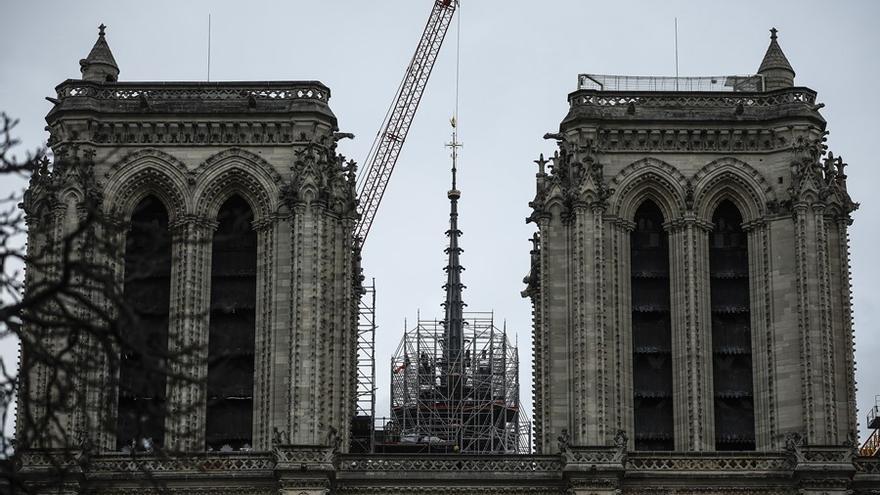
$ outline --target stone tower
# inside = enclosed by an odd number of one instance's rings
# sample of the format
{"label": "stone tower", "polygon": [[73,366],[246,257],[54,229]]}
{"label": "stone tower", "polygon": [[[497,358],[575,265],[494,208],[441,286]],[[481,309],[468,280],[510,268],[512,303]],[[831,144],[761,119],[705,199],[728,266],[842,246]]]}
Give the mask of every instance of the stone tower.
{"label": "stone tower", "polygon": [[[103,27],[93,50],[81,63],[82,79],[61,82],[47,119],[54,159],[35,170],[22,204],[28,222],[27,297],[39,297],[63,281],[61,295],[22,311],[23,367],[14,462],[0,460],[0,492],[19,493],[17,482],[35,493],[230,495],[643,495],[819,495],[876,494],[880,488],[880,457],[857,457],[847,231],[855,205],[846,192],[845,163],[824,149],[825,124],[814,90],[794,86],[794,73],[774,36],[756,77],[656,78],[582,75],[555,140],[559,149],[550,160],[540,159],[531,221],[537,225],[526,291],[534,306],[534,453],[523,453],[507,440],[487,448],[411,455],[413,448],[375,453],[349,451],[349,425],[354,409],[357,301],[361,291],[359,248],[352,234],[356,222],[355,165],[336,153],[337,121],[328,104],[330,91],[319,82],[122,82]],[[440,411],[437,390],[474,390],[447,424],[460,428],[489,425],[461,419],[482,417],[513,424],[520,414],[517,392],[516,354],[493,324],[461,314],[456,208],[460,193],[452,185],[447,320],[462,329],[430,326],[436,363],[469,362],[471,372],[446,382],[407,340],[424,341],[419,330],[406,334],[391,371],[414,400],[400,410]],[[477,415],[476,402],[490,406]]]}
{"label": "stone tower", "polygon": [[[150,357],[124,351],[118,362],[86,367],[88,375],[74,380],[88,406],[65,413],[62,424],[100,452],[162,447],[176,451],[267,450],[276,445],[337,445],[345,449],[353,405],[356,303],[360,286],[358,258],[351,234],[356,220],[354,189],[355,166],[336,153],[337,120],[329,106],[330,90],[317,81],[233,83],[221,82],[117,82],[119,71],[102,28],[90,55],[80,62],[83,79],[61,82],[46,120],[56,163],[35,173],[23,205],[29,218],[31,254],[47,246],[59,246],[92,209],[103,221],[92,225],[120,249],[111,252],[89,242],[76,247],[78,255],[110,266],[141,325],[131,347],[157,345],[157,354],[191,353],[184,359],[168,359],[167,375],[185,377],[178,380],[148,374],[145,385],[138,378]],[[52,372],[37,366],[26,380],[27,391],[37,397],[47,389]],[[53,275],[56,267],[33,263],[29,268],[29,284]],[[143,252],[152,241],[162,253]]]}
{"label": "stone tower", "polygon": [[794,71],[780,48],[774,28],[769,48],[755,77],[653,78],[581,75],[578,90],[569,95],[570,108],[557,133],[545,135],[559,144],[551,160],[538,159],[537,192],[529,219],[538,227],[526,293],[533,303],[536,448],[540,452],[558,452],[557,437],[568,438],[571,445],[604,446],[626,437],[629,450],[693,452],[735,450],[754,452],[780,451],[789,445],[851,446],[857,436],[847,231],[855,205],[847,193],[845,163],[825,149],[826,126],[814,91],[794,85]]}

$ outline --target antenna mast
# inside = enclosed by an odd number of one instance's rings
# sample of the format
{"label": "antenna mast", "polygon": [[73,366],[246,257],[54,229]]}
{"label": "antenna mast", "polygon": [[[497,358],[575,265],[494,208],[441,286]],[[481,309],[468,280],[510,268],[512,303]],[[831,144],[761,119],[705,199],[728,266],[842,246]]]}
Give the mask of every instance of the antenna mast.
{"label": "antenna mast", "polygon": [[211,15],[209,12],[208,19],[208,27],[207,60],[207,81],[210,82],[211,78],[210,79],[211,57]]}
{"label": "antenna mast", "polygon": [[678,80],[679,76],[679,68],[678,45],[678,37],[677,16],[674,19],[674,40],[675,60],[675,64],[676,90],[679,90],[678,86],[679,82]]}

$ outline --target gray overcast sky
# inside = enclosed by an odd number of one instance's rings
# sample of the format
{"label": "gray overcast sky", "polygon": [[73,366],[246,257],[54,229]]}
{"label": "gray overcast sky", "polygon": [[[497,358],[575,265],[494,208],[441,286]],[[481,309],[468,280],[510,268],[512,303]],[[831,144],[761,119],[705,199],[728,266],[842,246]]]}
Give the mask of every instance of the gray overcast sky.
{"label": "gray overcast sky", "polygon": [[[460,177],[465,297],[471,310],[493,310],[519,336],[523,398],[530,411],[530,307],[519,295],[528,266],[529,237],[534,228],[524,223],[534,191],[534,157],[554,150],[542,134],[556,129],[567,108],[566,97],[580,72],[640,75],[674,74],[673,19],[678,18],[681,75],[747,74],[755,72],[767,47],[770,26],[779,28],[781,45],[797,73],[796,83],[817,90],[829,124],[831,149],[849,162],[850,193],[861,205],[851,232],[860,428],[865,429],[865,413],[880,392],[880,339],[873,325],[880,317],[876,292],[880,286],[880,263],[871,261],[879,244],[876,154],[880,101],[877,92],[880,1],[706,1],[462,0],[460,137],[464,144]],[[433,0],[210,1],[0,1],[6,49],[0,52],[0,109],[21,119],[19,134],[25,146],[34,148],[45,141],[44,119],[55,84],[80,76],[78,62],[92,48],[100,22],[107,24],[107,39],[121,69],[120,80],[203,80],[206,76],[207,15],[212,13],[212,80],[321,80],[332,89],[331,105],[343,130],[357,134],[357,140],[344,142],[341,152],[362,162],[422,31]],[[447,214],[449,118],[454,109],[454,34],[451,30],[370,236],[363,260],[367,277],[377,277],[379,330],[377,335],[378,415],[388,415],[388,361],[402,334],[404,318],[440,316]],[[21,186],[10,182],[0,185],[0,193]]]}

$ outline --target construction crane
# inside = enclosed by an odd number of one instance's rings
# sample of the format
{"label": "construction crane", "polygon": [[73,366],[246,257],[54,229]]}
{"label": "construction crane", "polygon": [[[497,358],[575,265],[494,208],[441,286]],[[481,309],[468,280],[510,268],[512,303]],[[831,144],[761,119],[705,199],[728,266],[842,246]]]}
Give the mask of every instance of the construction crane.
{"label": "construction crane", "polygon": [[360,218],[354,234],[361,244],[365,241],[410,128],[442,44],[458,4],[458,0],[435,0],[432,10],[423,33],[390,108],[371,148],[365,163],[365,173],[361,175],[357,185]]}
{"label": "construction crane", "polygon": [[[458,5],[458,0],[435,0],[430,16],[417,47],[365,162],[365,172],[359,176],[357,186],[358,204],[360,216],[355,232],[355,242],[362,246],[368,234],[422,97],[440,49]],[[372,452],[375,426],[375,357],[374,348],[376,324],[375,315],[375,280],[372,286],[366,287],[359,305],[358,339],[357,343],[358,363],[355,416],[352,421],[351,444],[352,452]]]}

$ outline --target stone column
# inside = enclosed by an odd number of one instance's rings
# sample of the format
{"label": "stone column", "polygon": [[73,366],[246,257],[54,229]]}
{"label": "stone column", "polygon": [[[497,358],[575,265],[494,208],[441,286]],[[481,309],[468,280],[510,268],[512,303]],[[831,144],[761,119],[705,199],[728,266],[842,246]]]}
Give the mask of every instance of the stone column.
{"label": "stone column", "polygon": [[[51,440],[60,432],[53,428],[43,428],[43,424],[55,424],[46,416],[50,413],[46,407],[49,400],[57,399],[48,390],[52,371],[48,365],[35,359],[31,360],[27,352],[28,346],[23,344],[21,358],[23,362],[21,366],[26,370],[27,375],[22,377],[22,394],[28,394],[26,399],[18,399],[16,438],[19,444],[37,448],[49,448],[62,447]],[[42,211],[43,215],[35,222],[28,218],[28,259],[25,273],[29,291],[39,284],[50,283],[59,276],[61,268],[61,249],[64,232],[63,223],[67,206],[59,201],[54,201]],[[22,333],[24,338],[32,339],[33,345],[43,345],[42,351],[51,356],[55,355],[57,347],[46,325],[36,324],[25,324]],[[53,322],[52,316],[47,314],[56,302],[50,301],[45,304],[48,308],[38,307],[29,309],[36,318]]]}
{"label": "stone column", "polygon": [[549,340],[549,331],[547,323],[548,306],[545,301],[549,296],[545,288],[549,282],[548,275],[548,259],[543,253],[545,246],[544,237],[547,233],[549,228],[549,219],[544,216],[537,220],[539,231],[540,249],[533,249],[533,263],[537,266],[538,282],[531,295],[533,306],[533,329],[532,333],[533,351],[533,381],[534,445],[537,454],[548,452],[552,444],[545,437],[545,433],[549,427],[549,376],[550,371]]}
{"label": "stone column", "polygon": [[631,267],[630,236],[636,225],[630,221],[616,218],[607,223],[609,232],[607,239],[608,248],[607,305],[608,324],[611,330],[608,341],[610,359],[608,364],[610,396],[608,406],[608,413],[613,422],[608,425],[608,432],[626,431],[629,439],[629,448],[634,448],[634,436],[632,362]]}
{"label": "stone column", "polygon": [[[90,439],[98,450],[115,451],[116,433],[115,429],[117,413],[118,394],[114,384],[119,377],[115,374],[119,371],[111,368],[108,352],[119,352],[116,348],[110,351],[96,347],[89,357],[91,363],[90,376],[88,380],[89,388],[86,404],[89,411],[88,416]],[[122,288],[124,281],[124,266],[125,236],[128,226],[121,218],[106,216],[97,235],[99,242],[104,243],[104,248],[92,248],[89,256],[99,266],[105,266],[109,275],[115,282],[117,288]],[[118,320],[117,304],[104,294],[95,294],[94,296],[109,322]],[[101,343],[92,342],[95,347]]]}
{"label": "stone column", "polygon": [[290,237],[291,268],[289,281],[279,281],[290,286],[289,304],[290,326],[289,338],[275,346],[286,345],[285,361],[290,366],[284,371],[287,384],[284,397],[286,404],[285,420],[278,429],[282,440],[297,445],[321,445],[338,442],[345,448],[354,404],[351,376],[354,366],[356,344],[351,309],[353,293],[351,219],[339,217],[319,202],[301,201],[292,206]]}
{"label": "stone column", "polygon": [[562,219],[564,208],[555,202],[537,220],[541,236],[540,265],[541,280],[540,315],[540,327],[535,329],[535,340],[541,344],[535,351],[535,413],[540,429],[536,434],[536,451],[546,454],[558,452],[557,438],[571,433],[573,408],[571,401],[573,383],[572,376],[573,371],[572,360],[573,344],[569,309],[572,305],[570,290],[571,253],[569,239],[569,227]]}
{"label": "stone column", "polygon": [[211,251],[214,231],[217,226],[216,221],[196,216],[188,216],[177,220],[170,227],[172,231],[172,253],[171,296],[168,341],[170,355],[167,386],[166,447],[172,450],[187,451],[201,451],[205,449],[205,421],[208,342],[208,331],[210,308]]}
{"label": "stone column", "polygon": [[681,218],[664,226],[669,233],[670,259],[670,280],[673,374],[675,433],[675,450],[690,451],[701,451],[714,450],[714,417],[712,377],[711,311],[709,285],[708,234],[712,226],[697,219],[691,211]]}
{"label": "stone column", "polygon": [[842,418],[842,431],[847,440],[856,440],[858,436],[855,375],[854,342],[852,315],[852,295],[848,228],[852,221],[848,215],[842,215],[836,218],[836,233],[837,239],[836,260],[838,264],[836,271],[839,307],[836,311],[839,330],[835,334],[842,348],[843,359],[841,361],[844,376],[841,378],[843,395],[838,397],[838,402],[845,419]]}
{"label": "stone column", "polygon": [[603,207],[600,203],[586,204],[575,204],[573,217],[570,227],[571,259],[570,297],[572,301],[571,328],[573,343],[571,349],[573,365],[573,423],[572,440],[575,445],[606,445],[606,415],[607,391],[606,376],[609,371],[606,367],[607,357],[606,330],[604,326],[605,299],[604,228]]}
{"label": "stone column", "polygon": [[798,326],[801,338],[801,362],[804,420],[808,445],[831,445],[843,440],[837,437],[837,412],[835,406],[836,395],[835,386],[834,345],[831,321],[828,248],[825,221],[825,205],[817,202],[800,201],[794,205],[798,307]]}
{"label": "stone column", "polygon": [[769,226],[762,218],[744,224],[743,228],[748,237],[751,331],[751,344],[755,429],[755,445],[757,451],[770,451],[782,448],[782,443],[778,437],[777,430],[775,337],[772,324],[773,312],[773,290],[771,276],[771,266]]}
{"label": "stone column", "polygon": [[591,267],[590,301],[584,301],[591,310],[592,335],[594,342],[594,355],[596,375],[592,382],[593,389],[591,394],[596,404],[595,424],[590,425],[588,439],[592,445],[610,445],[616,430],[607,423],[610,414],[608,396],[611,370],[608,366],[610,352],[608,331],[606,323],[606,312],[608,297],[608,288],[606,283],[605,228],[604,216],[606,205],[601,201],[594,201],[591,205],[591,231],[589,260]]}
{"label": "stone column", "polygon": [[273,391],[273,364],[275,360],[275,343],[274,324],[276,309],[275,295],[277,290],[277,255],[276,242],[280,220],[277,216],[254,220],[253,227],[257,234],[257,263],[255,333],[255,351],[253,401],[253,424],[252,441],[255,450],[268,450],[272,445],[272,413],[275,402]]}
{"label": "stone column", "polygon": [[838,445],[846,439],[840,437],[839,432],[837,403],[838,399],[837,374],[841,371],[835,365],[835,357],[839,352],[837,348],[840,344],[835,339],[832,317],[832,305],[830,271],[830,262],[828,238],[828,227],[826,223],[826,205],[822,203],[815,203],[812,208],[816,227],[815,239],[816,249],[816,265],[817,269],[816,278],[818,283],[817,292],[819,304],[819,328],[822,356],[822,381],[826,436],[825,445]]}
{"label": "stone column", "polygon": [[311,445],[320,443],[318,408],[320,389],[316,373],[321,366],[318,337],[323,330],[320,326],[320,314],[324,309],[319,296],[321,279],[319,254],[321,247],[320,225],[314,211],[315,205],[297,204],[292,212],[290,237],[292,268],[290,274],[291,298],[290,302],[291,328],[288,345],[287,372],[288,394],[286,403],[288,412],[286,428],[282,430],[287,433],[288,439],[282,439],[289,443]]}

